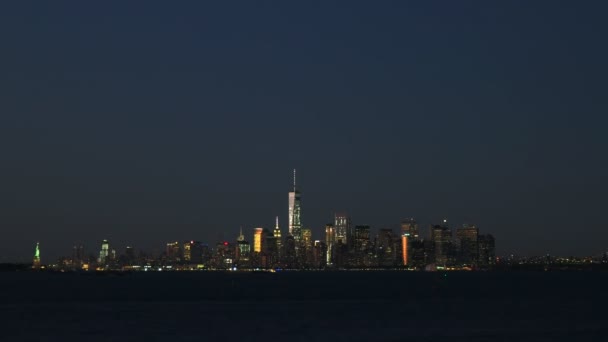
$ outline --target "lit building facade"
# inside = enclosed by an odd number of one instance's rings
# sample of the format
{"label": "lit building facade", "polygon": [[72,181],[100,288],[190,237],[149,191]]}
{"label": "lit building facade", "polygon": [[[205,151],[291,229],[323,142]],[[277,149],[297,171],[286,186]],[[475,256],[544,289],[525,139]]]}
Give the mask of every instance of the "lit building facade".
{"label": "lit building facade", "polygon": [[408,266],[409,260],[409,233],[403,233],[401,237],[401,249],[402,247],[401,253],[401,257],[402,265],[404,266]]}
{"label": "lit building facade", "polygon": [[[368,262],[367,258],[371,248],[370,233],[370,226],[364,225],[356,226],[354,230],[354,239],[353,244],[354,248],[353,253],[353,257],[351,261],[352,266],[356,266],[359,267],[364,265]],[[338,239],[338,244],[346,245],[339,240]]]}
{"label": "lit building facade", "polygon": [[278,255],[277,253],[277,257],[280,257],[281,249],[281,231],[279,225],[279,218],[280,217],[276,216],[275,223],[275,228],[273,232],[273,236],[275,239],[276,248]]}
{"label": "lit building facade", "polygon": [[351,225],[351,221],[348,215],[341,213],[336,213],[334,217],[335,240],[336,242],[341,241],[343,244],[351,246],[353,241],[352,242],[353,234]]}
{"label": "lit building facade", "polygon": [[302,231],[302,237],[301,244],[304,250],[304,253],[300,253],[302,254],[302,262],[306,264],[310,264],[312,262],[313,256],[313,248],[314,242],[312,238],[312,233],[311,229],[307,228],[303,228]]}
{"label": "lit building facade", "polygon": [[296,189],[296,170],[294,169],[293,187],[293,191],[289,192],[288,197],[288,202],[289,206],[288,211],[288,226],[289,232],[294,238],[298,242],[301,238],[301,196],[300,192]]}
{"label": "lit building facade", "polygon": [[103,240],[102,242],[101,249],[99,254],[99,258],[98,260],[100,264],[105,264],[108,262],[109,252],[109,243],[107,240]]}
{"label": "lit building facade", "polygon": [[254,229],[253,248],[253,252],[256,253],[262,253],[264,234],[264,229],[262,228],[256,228]]}
{"label": "lit building facade", "polygon": [[325,229],[325,243],[327,251],[326,254],[326,261],[327,265],[331,265],[333,262],[333,251],[335,247],[335,230],[333,224],[326,224]]}

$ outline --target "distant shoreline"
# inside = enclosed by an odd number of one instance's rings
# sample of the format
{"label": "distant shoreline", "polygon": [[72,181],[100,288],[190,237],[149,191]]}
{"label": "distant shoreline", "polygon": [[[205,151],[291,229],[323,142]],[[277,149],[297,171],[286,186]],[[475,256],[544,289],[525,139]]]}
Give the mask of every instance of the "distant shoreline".
{"label": "distant shoreline", "polygon": [[65,269],[44,268],[42,269],[33,269],[32,264],[16,263],[0,263],[0,272],[14,272],[70,274],[78,273],[81,274],[116,274],[147,273],[198,273],[205,272],[242,274],[249,273],[318,272],[401,272],[424,273],[448,272],[453,273],[506,272],[567,272],[590,271],[608,271],[608,263],[574,264],[570,265],[558,264],[531,264],[497,265],[494,269],[482,270],[444,269],[430,271],[393,268],[371,268],[367,269],[353,268],[304,269],[246,269],[238,270],[216,269],[188,270],[158,270],[150,269],[149,271],[125,269],[91,270]]}

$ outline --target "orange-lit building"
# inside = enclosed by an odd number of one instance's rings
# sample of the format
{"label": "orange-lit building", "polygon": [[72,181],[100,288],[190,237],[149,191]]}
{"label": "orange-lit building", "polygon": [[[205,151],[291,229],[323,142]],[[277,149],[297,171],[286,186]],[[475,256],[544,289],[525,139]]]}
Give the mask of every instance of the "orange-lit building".
{"label": "orange-lit building", "polygon": [[254,249],[253,252],[256,253],[261,253],[262,251],[263,230],[263,229],[264,228],[255,228],[254,231],[254,241],[253,245]]}

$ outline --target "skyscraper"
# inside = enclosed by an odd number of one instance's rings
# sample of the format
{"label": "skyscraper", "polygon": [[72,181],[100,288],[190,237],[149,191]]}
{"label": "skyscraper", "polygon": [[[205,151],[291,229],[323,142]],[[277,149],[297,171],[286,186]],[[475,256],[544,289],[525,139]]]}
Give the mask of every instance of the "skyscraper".
{"label": "skyscraper", "polygon": [[178,262],[182,260],[181,250],[179,242],[175,241],[177,242],[170,242],[166,244],[166,248],[165,253],[167,261],[172,262]]}
{"label": "skyscraper", "polygon": [[353,243],[354,249],[354,258],[351,263],[355,266],[359,267],[364,265],[365,263],[371,247],[370,236],[370,227],[366,225],[362,225],[360,226],[356,226],[354,230],[354,239]]}
{"label": "skyscraper", "polygon": [[253,245],[254,247],[253,252],[256,253],[262,253],[263,233],[264,228],[255,228],[254,231],[254,239]]}
{"label": "skyscraper", "polygon": [[492,268],[496,264],[495,247],[495,241],[494,237],[490,234],[483,235],[478,235],[478,246],[479,256],[478,258],[479,266],[483,268]]}
{"label": "skyscraper", "polygon": [[302,237],[301,244],[304,249],[304,253],[300,253],[302,254],[302,261],[305,265],[306,264],[310,263],[312,259],[314,242],[312,239],[312,233],[311,229],[307,228],[303,228],[302,231]]}
{"label": "skyscraper", "polygon": [[100,264],[105,264],[108,262],[109,250],[109,243],[107,240],[103,240],[102,242],[101,249],[99,255],[99,260],[98,260]]}
{"label": "skyscraper", "polygon": [[280,256],[281,246],[281,231],[279,227],[279,218],[280,217],[276,216],[275,224],[275,228],[273,232],[273,235],[276,240],[276,249]]}
{"label": "skyscraper", "polygon": [[378,235],[376,248],[377,248],[376,254],[378,258],[379,265],[386,267],[394,266],[397,259],[397,252],[394,247],[395,243],[395,238],[394,233],[392,229],[380,229]]}
{"label": "skyscraper", "polygon": [[402,235],[404,234],[408,234],[409,238],[417,240],[419,237],[418,225],[414,218],[409,218],[404,220],[403,220],[401,224],[401,229]]}
{"label": "skyscraper", "polygon": [[409,262],[409,233],[403,233],[401,237],[402,241],[401,246],[402,247],[401,256],[402,266],[407,266]]}
{"label": "skyscraper", "polygon": [[40,252],[39,243],[37,242],[36,244],[34,256],[33,261],[33,268],[37,269],[41,267]]}
{"label": "skyscraper", "polygon": [[353,246],[353,235],[350,218],[344,213],[336,213],[334,217],[334,221],[335,235],[336,242],[339,241],[346,245]]}
{"label": "skyscraper", "polygon": [[72,259],[72,264],[75,266],[80,267],[85,261],[84,246],[81,244],[76,244],[73,246]]}
{"label": "skyscraper", "polygon": [[298,242],[301,238],[301,196],[299,192],[296,187],[296,171],[294,168],[293,181],[293,191],[289,192],[288,196],[289,204],[288,216],[289,220],[288,224],[289,232],[294,238]]}
{"label": "skyscraper", "polygon": [[456,236],[458,241],[459,255],[460,263],[467,265],[471,265],[477,262],[479,253],[478,248],[478,237],[479,229],[474,225],[468,225],[466,224],[456,230]]}
{"label": "skyscraper", "polygon": [[250,256],[250,246],[248,241],[246,241],[241,227],[239,236],[237,238],[236,257],[236,261],[239,267],[245,267],[249,266]]}
{"label": "skyscraper", "polygon": [[434,255],[435,263],[439,266],[446,266],[449,260],[451,252],[451,244],[452,234],[450,229],[446,225],[448,221],[444,220],[444,225],[436,225],[431,227],[431,239],[433,243],[434,249]]}
{"label": "skyscraper", "polygon": [[335,232],[333,224],[326,224],[325,231],[325,243],[327,250],[327,254],[326,252],[327,258],[326,263],[330,266],[333,262],[333,253],[335,245]]}

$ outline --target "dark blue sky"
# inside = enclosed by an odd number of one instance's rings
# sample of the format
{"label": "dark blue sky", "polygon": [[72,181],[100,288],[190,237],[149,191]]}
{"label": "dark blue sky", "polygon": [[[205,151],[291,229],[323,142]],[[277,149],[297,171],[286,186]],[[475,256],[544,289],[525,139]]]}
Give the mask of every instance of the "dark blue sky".
{"label": "dark blue sky", "polygon": [[98,253],[100,240],[106,238],[121,252],[125,245],[160,251],[168,240],[195,239],[211,243],[221,239],[234,240],[241,224],[249,233],[254,226],[271,227],[277,214],[285,231],[292,169],[297,167],[303,198],[302,220],[318,239],[334,211],[348,211],[356,224],[396,228],[403,217],[416,217],[424,229],[446,216],[451,224],[476,223],[482,232],[495,234],[499,254],[589,254],[608,250],[608,235],[605,216],[607,186],[608,43],[605,2],[515,1],[490,2],[481,1],[255,2],[251,1],[185,2],[31,2],[0,3],[0,197],[1,261],[31,258],[35,241],[41,241],[43,259],[68,254],[74,241],[84,241],[87,252]]}

